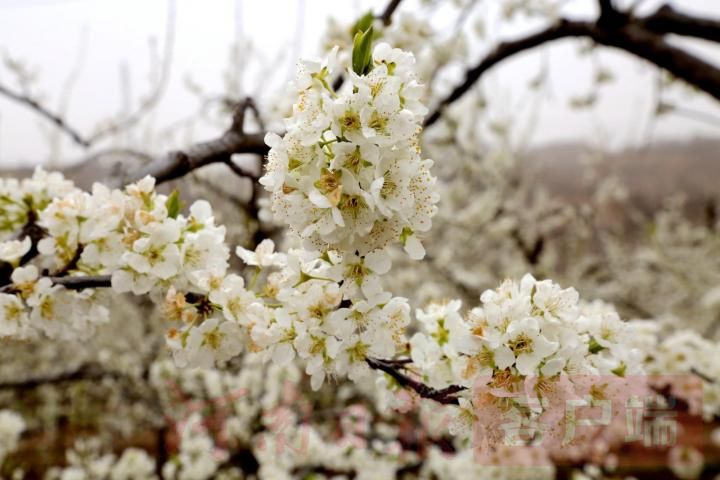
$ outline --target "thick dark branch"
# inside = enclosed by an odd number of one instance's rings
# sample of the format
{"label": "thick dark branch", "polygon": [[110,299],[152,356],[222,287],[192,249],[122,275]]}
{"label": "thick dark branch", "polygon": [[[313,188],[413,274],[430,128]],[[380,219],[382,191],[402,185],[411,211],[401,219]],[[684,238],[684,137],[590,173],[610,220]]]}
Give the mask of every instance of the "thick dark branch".
{"label": "thick dark branch", "polygon": [[705,18],[689,15],[678,11],[669,5],[665,5],[659,9],[653,14],[647,17],[637,19],[638,24],[642,27],[657,34],[674,34],[704,39],[715,42],[720,42],[720,19]]}
{"label": "thick dark branch", "polygon": [[97,381],[106,378],[122,378],[124,375],[114,372],[107,371],[89,365],[72,372],[67,372],[51,377],[46,377],[34,378],[26,380],[11,381],[0,383],[0,390],[5,390],[9,389],[16,390],[31,390],[41,386],[52,384],[60,384],[68,382],[87,381]]}
{"label": "thick dark branch", "polygon": [[370,358],[366,358],[366,362],[371,368],[382,371],[392,377],[401,386],[405,388],[410,388],[423,398],[433,400],[442,404],[451,405],[458,405],[459,401],[456,395],[460,391],[465,390],[465,387],[453,385],[443,389],[435,389],[420,382],[399,371],[397,368],[396,362],[379,359]]}
{"label": "thick dark branch", "polygon": [[98,276],[75,276],[49,277],[55,285],[61,285],[70,290],[80,290],[88,288],[106,288],[111,286],[111,275],[100,275]]}
{"label": "thick dark branch", "polygon": [[636,24],[628,24],[621,29],[615,31],[591,30],[591,38],[598,43],[624,50],[648,61],[666,70],[676,77],[681,79],[720,100],[720,69],[713,65],[681,49],[670,45],[663,37],[648,31]]}
{"label": "thick dark branch", "polygon": [[611,14],[615,12],[616,12],[612,0],[598,0],[599,7],[600,9],[601,15],[606,14]]}
{"label": "thick dark branch", "polygon": [[[60,285],[71,290],[80,290],[90,288],[106,288],[111,286],[111,275],[99,275],[97,276],[53,276],[49,277],[52,281],[54,285]],[[12,283],[0,287],[0,293],[14,293],[17,291]]]}
{"label": "thick dark branch", "polygon": [[122,184],[131,183],[141,179],[147,175],[153,176],[158,184],[181,177],[194,170],[213,163],[224,163],[240,176],[255,179],[256,176],[242,169],[232,161],[232,154],[247,153],[262,155],[268,154],[269,149],[264,140],[265,132],[251,133],[245,133],[245,118],[248,111],[253,112],[259,124],[263,124],[258,110],[253,100],[248,97],[242,101],[234,104],[234,109],[231,126],[220,138],[196,144],[185,151],[172,152],[164,158],[152,163],[123,179]]}
{"label": "thick dark branch", "polygon": [[80,134],[78,130],[68,124],[65,119],[49,110],[34,99],[28,96],[14,92],[0,84],[0,94],[14,101],[25,105],[34,110],[40,115],[56,125],[61,131],[65,133],[76,143],[84,147],[89,147],[91,143]]}
{"label": "thick dark branch", "polygon": [[242,153],[250,153],[266,155],[270,148],[264,143],[264,133],[241,134],[233,131],[229,131],[217,139],[196,144],[184,151],[172,152],[165,157],[131,174],[120,183],[124,184],[131,183],[141,179],[147,175],[153,176],[158,184],[181,177],[194,170],[213,163],[228,163],[233,154]]}
{"label": "thick dark branch", "polygon": [[463,96],[480,78],[483,74],[502,61],[519,53],[562,38],[586,36],[594,25],[587,22],[572,22],[561,19],[558,23],[540,32],[517,40],[503,42],[498,45],[476,66],[466,72],[464,81],[442,100],[434,111],[425,119],[424,126],[428,127],[434,123],[440,118],[443,109]]}
{"label": "thick dark branch", "polygon": [[602,25],[605,28],[611,29],[620,26],[627,18],[627,16],[623,14],[616,9],[612,0],[598,0],[598,4],[600,9],[600,14],[598,20],[598,25]]}
{"label": "thick dark branch", "polygon": [[386,7],[383,12],[379,17],[385,26],[389,26],[391,23],[392,16],[397,8],[398,8],[402,0],[391,0]]}
{"label": "thick dark branch", "polygon": [[[476,66],[466,72],[465,80],[439,103],[436,109],[425,119],[424,126],[428,127],[437,121],[446,107],[460,98],[471,89],[484,73],[499,63],[519,53],[562,38],[579,37],[587,37],[599,44],[624,50],[648,61],[666,70],[676,77],[681,79],[720,100],[720,69],[715,66],[679,48],[672,46],[663,38],[662,34],[673,33],[698,37],[720,42],[720,22],[709,20],[702,20],[679,13],[667,7],[644,19],[636,19],[614,9],[609,1],[600,0],[601,8],[605,8],[597,22],[589,22],[562,20],[547,29],[517,40],[500,43]],[[696,31],[694,23],[698,22]],[[613,17],[608,19],[608,14]]]}

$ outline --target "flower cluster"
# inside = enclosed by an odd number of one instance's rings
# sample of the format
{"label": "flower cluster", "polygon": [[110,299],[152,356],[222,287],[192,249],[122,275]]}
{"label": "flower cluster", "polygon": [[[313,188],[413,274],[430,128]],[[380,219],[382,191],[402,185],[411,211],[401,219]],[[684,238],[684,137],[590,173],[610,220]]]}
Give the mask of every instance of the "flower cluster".
{"label": "flower cluster", "polygon": [[260,181],[272,195],[272,211],[302,239],[306,248],[323,251],[333,250],[364,255],[400,241],[412,258],[423,258],[424,250],[416,235],[429,230],[438,198],[433,189],[435,179],[430,173],[431,161],[422,159],[419,153],[418,136],[426,109],[419,100],[420,88],[413,75],[414,56],[385,44],[378,44],[373,51],[370,72],[362,75],[348,69],[343,88],[337,92],[329,85],[337,73],[334,50],[326,62],[303,61],[295,83],[298,93],[292,116],[286,122],[287,132],[283,138],[270,133],[266,140],[271,147],[266,174]]}
{"label": "flower cluster", "polygon": [[404,331],[410,320],[410,308],[405,298],[391,297],[389,293],[378,290],[371,300],[361,300],[342,304],[349,287],[358,291],[363,287],[370,289],[364,281],[343,281],[343,271],[330,257],[322,258],[319,253],[300,250],[289,250],[281,270],[269,276],[264,292],[279,302],[266,310],[253,326],[251,334],[254,344],[281,365],[288,364],[296,355],[304,361],[313,389],[318,389],[327,376],[342,377],[346,375],[355,380],[370,372],[365,360],[369,356],[390,358],[405,347]]}
{"label": "flower cluster", "polygon": [[562,373],[568,374],[623,375],[638,373],[640,366],[639,352],[629,347],[625,334],[626,325],[612,308],[602,303],[580,304],[577,292],[573,288],[563,289],[549,280],[539,281],[527,274],[520,282],[506,281],[497,289],[484,292],[481,297],[482,306],[474,308],[464,318],[460,312],[461,302],[454,301],[443,304],[432,304],[425,310],[419,310],[417,316],[425,332],[415,334],[411,340],[414,362],[424,367],[439,384],[457,377],[463,386],[471,387],[478,376],[494,377],[502,372],[508,372],[520,379],[527,377],[553,377]]}
{"label": "flower cluster", "polygon": [[542,414],[546,406],[541,405],[534,411],[520,404],[528,398],[552,397],[551,391],[568,390],[562,395],[573,395],[575,387],[582,392],[589,376],[623,377],[642,373],[642,353],[630,344],[626,336],[627,326],[612,308],[603,303],[583,304],[574,289],[563,289],[549,280],[539,281],[527,274],[520,282],[506,281],[497,289],[484,292],[481,297],[482,305],[473,309],[465,316],[461,315],[459,301],[430,305],[427,309],[418,311],[417,316],[424,330],[415,334],[410,341],[412,358],[430,384],[439,387],[454,383],[468,388],[468,394],[461,398],[456,421],[456,431],[469,430],[483,409],[496,408],[506,415],[515,414],[530,416]]}
{"label": "flower cluster", "polygon": [[40,276],[35,264],[14,269],[11,277],[12,283],[11,293],[0,293],[0,337],[12,337],[18,339],[36,338],[40,332],[50,338],[61,339],[86,338],[93,333],[95,325],[106,322],[109,314],[106,307],[97,301],[97,294],[89,290],[78,292],[70,291],[59,285],[53,285],[51,278]]}
{"label": "flower cluster", "polygon": [[[54,198],[63,196],[77,190],[71,182],[67,180],[58,172],[49,173],[38,167],[31,178],[20,180],[12,178],[0,178],[0,241],[9,240],[13,233],[33,219],[34,213],[46,207]],[[3,243],[0,247],[0,261],[10,262],[18,257],[14,258],[6,252],[10,250],[8,245]]]}
{"label": "flower cluster", "polygon": [[686,402],[692,414],[701,415],[709,421],[720,414],[720,364],[718,342],[705,338],[693,330],[678,330],[660,341],[656,333],[658,325],[654,322],[636,321],[634,340],[645,354],[646,371],[657,377],[655,381],[661,383],[655,387],[669,389],[672,395]]}
{"label": "flower cluster", "polygon": [[[28,187],[27,204],[36,227],[41,229],[43,238],[37,242],[37,254],[20,266],[17,261],[29,250],[30,237],[3,242],[1,251],[18,250],[13,256],[11,282],[0,295],[0,335],[26,339],[40,332],[52,338],[82,337],[91,334],[93,326],[107,320],[107,311],[95,291],[87,289],[76,292],[57,284],[51,277],[79,277],[91,275],[111,275],[112,287],[116,293],[131,292],[139,294],[166,289],[171,285],[186,289],[189,284],[207,288],[207,279],[225,276],[229,251],[224,243],[225,229],[214,225],[211,208],[207,202],[199,201],[191,205],[189,217],[181,216],[178,194],[167,196],[156,193],[153,179],[148,177],[121,190],[111,190],[100,184],[95,184],[91,193],[73,188],[59,176],[42,174],[39,170]],[[44,196],[57,191],[64,193],[50,200]]]}

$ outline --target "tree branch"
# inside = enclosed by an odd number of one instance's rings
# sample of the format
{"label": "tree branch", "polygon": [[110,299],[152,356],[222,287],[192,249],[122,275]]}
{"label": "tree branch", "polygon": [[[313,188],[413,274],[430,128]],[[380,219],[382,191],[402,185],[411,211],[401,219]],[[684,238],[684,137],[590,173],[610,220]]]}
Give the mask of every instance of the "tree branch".
{"label": "tree branch", "polygon": [[465,389],[465,387],[454,385],[441,389],[435,389],[420,382],[399,371],[396,365],[397,362],[367,357],[366,361],[370,368],[382,371],[392,377],[401,386],[405,388],[410,388],[423,398],[432,400],[442,404],[451,405],[459,405],[459,399],[454,395]]}
{"label": "tree branch", "polygon": [[14,101],[25,105],[36,111],[38,114],[57,126],[62,131],[68,135],[74,142],[86,148],[90,146],[90,142],[80,134],[78,130],[68,124],[61,116],[50,111],[36,100],[26,95],[14,92],[0,84],[0,94],[1,94]]}
{"label": "tree branch", "polygon": [[390,0],[390,1],[379,18],[385,26],[389,26],[392,20],[392,16],[397,8],[398,8],[402,0]]}
{"label": "tree branch", "polygon": [[542,31],[517,40],[503,42],[498,45],[476,66],[466,72],[464,81],[439,103],[435,110],[426,117],[424,124],[426,128],[434,123],[440,118],[443,109],[463,96],[480,78],[486,72],[499,63],[519,53],[562,38],[586,36],[594,24],[583,22],[573,22],[565,20],[561,21]]}
{"label": "tree branch", "polygon": [[715,42],[720,42],[720,20],[698,17],[686,14],[678,11],[669,5],[665,5],[652,14],[647,17],[637,19],[638,24],[642,27],[657,34],[673,34],[703,39]]}
{"label": "tree branch", "polygon": [[253,99],[248,97],[235,105],[231,126],[222,136],[217,139],[196,144],[185,151],[172,152],[163,158],[150,164],[126,177],[121,179],[120,186],[142,179],[147,175],[153,176],[156,180],[156,184],[179,178],[194,170],[213,163],[226,163],[236,174],[255,180],[255,176],[236,165],[232,160],[232,155],[240,153],[252,153],[260,155],[268,154],[269,148],[264,142],[265,132],[251,133],[245,133],[245,118],[248,111],[253,112],[259,124],[263,123]]}
{"label": "tree branch", "polygon": [[196,144],[185,151],[179,151],[173,152],[122,179],[117,186],[121,186],[141,179],[147,175],[155,177],[158,184],[181,177],[193,170],[217,162],[225,163],[229,162],[232,155],[238,153],[252,153],[266,155],[270,148],[264,142],[264,133],[241,134],[229,131],[217,139]]}
{"label": "tree branch", "polygon": [[713,65],[681,49],[670,45],[663,37],[648,31],[638,25],[630,23],[621,29],[614,31],[609,31],[594,29],[590,32],[592,39],[598,43],[624,50],[648,61],[666,70],[676,77],[685,81],[712,96],[720,101],[720,69]]}
{"label": "tree branch", "polygon": [[119,379],[126,376],[116,372],[106,371],[90,365],[86,365],[74,371],[62,373],[56,376],[48,377],[33,378],[28,380],[10,381],[0,383],[0,390],[5,390],[9,389],[18,390],[30,390],[45,385],[79,381],[96,381],[105,378],[112,378]]}
{"label": "tree branch", "polygon": [[57,277],[59,276],[49,277],[55,285],[60,285],[71,290],[80,290],[88,288],[105,288],[111,286],[111,275],[100,275],[98,276],[67,276]]}
{"label": "tree branch", "polygon": [[[54,285],[60,285],[70,290],[80,290],[90,288],[106,288],[111,286],[111,275],[99,275],[97,276],[53,276],[49,277]],[[13,284],[8,284],[0,287],[0,293],[13,293],[16,291]]]}
{"label": "tree branch", "polygon": [[713,20],[705,20],[682,14],[669,7],[663,7],[654,14],[644,18],[635,18],[614,9],[611,0],[598,0],[602,12],[597,22],[572,21],[564,19],[540,32],[515,40],[500,43],[482,59],[480,63],[466,72],[465,78],[425,119],[424,126],[428,127],[437,121],[446,107],[460,98],[490,69],[499,63],[519,53],[559,39],[574,37],[587,37],[599,44],[624,50],[650,62],[720,100],[720,69],[713,65],[679,48],[669,45],[662,35],[669,33],[692,36],[720,42],[720,22]]}

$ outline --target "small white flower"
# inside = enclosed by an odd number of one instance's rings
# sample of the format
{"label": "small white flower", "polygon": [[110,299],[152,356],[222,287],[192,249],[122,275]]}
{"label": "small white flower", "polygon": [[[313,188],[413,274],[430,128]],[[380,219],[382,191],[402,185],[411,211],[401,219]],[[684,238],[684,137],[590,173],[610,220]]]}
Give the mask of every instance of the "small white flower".
{"label": "small white flower", "polygon": [[27,236],[20,240],[11,240],[0,242],[0,260],[14,265],[29,251],[32,246],[32,242],[31,237]]}
{"label": "small white flower", "polygon": [[282,266],[284,262],[284,254],[274,252],[275,245],[271,239],[264,239],[257,246],[254,252],[246,249],[240,246],[237,247],[236,252],[237,256],[241,258],[247,265],[262,267]]}

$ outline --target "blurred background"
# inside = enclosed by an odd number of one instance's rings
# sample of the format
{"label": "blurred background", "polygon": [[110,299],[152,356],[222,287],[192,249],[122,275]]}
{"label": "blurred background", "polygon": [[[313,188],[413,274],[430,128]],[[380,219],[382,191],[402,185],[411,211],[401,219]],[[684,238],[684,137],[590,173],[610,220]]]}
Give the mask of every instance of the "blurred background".
{"label": "blurred background", "polygon": [[[0,6],[0,43],[6,67],[19,61],[28,75],[26,87],[83,132],[91,132],[108,120],[130,115],[149,102],[152,112],[130,133],[105,141],[104,145],[140,142],[148,149],[160,151],[209,136],[214,126],[200,120],[202,109],[213,108],[201,94],[250,94],[268,102],[292,77],[298,57],[318,56],[329,16],[349,24],[369,9],[382,10],[383,1],[345,1],[341,2],[268,0],[263,2],[219,0],[210,3],[198,0],[153,1],[71,0],[4,0]],[[659,72],[620,50],[603,49],[592,55],[579,54],[586,40],[566,39],[517,55],[488,73],[485,80],[493,116],[498,122],[529,123],[522,140],[528,148],[562,144],[590,145],[613,151],[650,147],[655,141],[688,142],[717,135],[719,122],[716,105],[704,95],[694,95],[682,89],[664,91],[659,105]],[[7,168],[45,164],[69,165],[82,159],[84,153],[26,108],[0,98],[0,165]],[[504,5],[521,2],[478,2],[460,28],[484,34],[470,42],[464,60],[472,64],[492,43],[536,31],[548,18],[519,12],[510,18],[503,18]],[[559,2],[533,2],[541,6],[553,5],[551,15],[590,20],[598,14],[594,0]],[[669,3],[686,11],[712,17],[720,14],[720,4],[711,0],[674,0]],[[457,13],[450,1],[433,9],[432,26],[440,31],[453,32]],[[683,38],[670,39],[711,62],[717,62],[720,48],[706,41]],[[528,95],[527,83],[540,75],[547,75],[547,87],[538,94]],[[665,2],[649,0],[637,4],[638,13],[652,12]],[[598,93],[595,87],[598,71],[613,75]],[[6,84],[15,80],[7,67],[0,78]],[[653,113],[658,109],[669,110],[675,108],[658,118]],[[402,10],[412,11],[415,7],[409,1]],[[576,108],[591,102],[593,108]]]}

